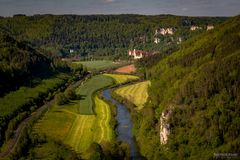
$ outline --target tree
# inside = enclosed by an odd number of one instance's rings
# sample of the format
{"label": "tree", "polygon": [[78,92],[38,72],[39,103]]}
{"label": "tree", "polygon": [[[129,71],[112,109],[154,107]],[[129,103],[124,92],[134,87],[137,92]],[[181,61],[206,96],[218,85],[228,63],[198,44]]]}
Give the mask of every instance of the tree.
{"label": "tree", "polygon": [[55,96],[55,101],[57,105],[62,105],[68,102],[68,100],[64,93],[60,93]]}

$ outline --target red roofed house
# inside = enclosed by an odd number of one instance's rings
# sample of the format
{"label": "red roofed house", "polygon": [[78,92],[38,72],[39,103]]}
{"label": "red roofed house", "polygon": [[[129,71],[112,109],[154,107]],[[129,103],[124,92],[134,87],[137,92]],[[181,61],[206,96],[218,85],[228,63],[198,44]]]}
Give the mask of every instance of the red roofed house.
{"label": "red roofed house", "polygon": [[151,56],[157,53],[155,52],[149,52],[133,49],[135,50],[129,50],[129,56],[134,56],[134,59],[139,59],[145,57]]}

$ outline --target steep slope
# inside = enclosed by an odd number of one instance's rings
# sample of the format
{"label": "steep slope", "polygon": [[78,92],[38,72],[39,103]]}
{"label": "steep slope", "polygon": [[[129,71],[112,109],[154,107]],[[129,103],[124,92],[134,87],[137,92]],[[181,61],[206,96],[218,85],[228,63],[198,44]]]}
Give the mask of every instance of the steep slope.
{"label": "steep slope", "polygon": [[137,121],[142,123],[136,125],[136,136],[140,146],[141,152],[149,159],[159,159],[159,157],[167,159],[210,159],[214,157],[214,153],[239,153],[240,143],[240,70],[240,15],[229,20],[213,30],[193,38],[182,45],[180,50],[162,60],[147,73],[152,83],[149,95],[150,100],[148,105],[152,108],[155,113],[155,117],[142,117]]}
{"label": "steep slope", "polygon": [[61,68],[61,63],[58,67],[57,64],[58,64],[56,59],[48,57],[36,50],[27,45],[26,43],[17,41],[13,38],[4,32],[0,31],[0,96],[1,96],[8,91],[17,89],[20,85],[34,85],[34,83],[31,84],[30,81],[37,77],[39,78],[49,76],[53,73],[56,68]]}

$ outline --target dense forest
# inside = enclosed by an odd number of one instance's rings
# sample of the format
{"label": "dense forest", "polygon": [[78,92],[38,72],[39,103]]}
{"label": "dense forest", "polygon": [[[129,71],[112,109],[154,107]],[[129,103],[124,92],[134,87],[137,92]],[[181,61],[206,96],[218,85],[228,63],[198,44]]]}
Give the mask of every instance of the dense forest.
{"label": "dense forest", "polygon": [[[147,71],[147,76],[151,81],[151,87],[149,90],[149,100],[147,104],[148,109],[143,110],[141,114],[135,116],[135,134],[140,147],[140,150],[147,159],[174,159],[177,157],[181,159],[212,159],[215,153],[239,153],[240,143],[240,83],[240,16],[230,19],[213,30],[202,34],[187,41],[180,46],[180,50],[166,57],[159,57],[160,61],[153,67],[146,61],[137,62],[149,67]],[[163,131],[160,125],[165,125],[169,133],[166,145],[160,141],[160,135]],[[167,119],[162,120],[163,115],[169,115]],[[152,58],[147,58],[155,63]]]}
{"label": "dense forest", "polygon": [[[36,15],[32,16],[16,15],[13,17],[8,17],[0,19],[0,29],[8,33],[13,36],[18,40],[27,42],[35,48],[41,48],[60,55],[64,57],[67,57],[75,55],[85,57],[103,57],[114,58],[114,55],[118,55],[117,57],[126,55],[127,50],[135,47],[140,49],[155,50],[160,50],[170,45],[177,44],[179,37],[184,40],[205,30],[207,25],[215,25],[222,22],[227,18],[211,17],[184,17],[168,15],[151,16],[135,15],[96,15],[88,16],[66,15],[61,15],[57,16],[53,15]],[[175,32],[174,35],[159,36],[162,42],[156,45],[154,43],[155,30],[162,27],[164,28],[169,27],[174,28]],[[193,25],[198,25],[204,28],[201,30],[191,32],[189,28]]]}
{"label": "dense forest", "polygon": [[19,86],[23,85],[27,85],[34,86],[34,79],[39,78],[47,77],[51,76],[54,72],[59,71],[69,71],[69,67],[68,67],[61,62],[56,57],[54,58],[49,54],[44,54],[34,49],[25,43],[17,41],[9,35],[3,32],[0,32],[0,96],[3,96],[7,92],[11,90],[16,90]]}

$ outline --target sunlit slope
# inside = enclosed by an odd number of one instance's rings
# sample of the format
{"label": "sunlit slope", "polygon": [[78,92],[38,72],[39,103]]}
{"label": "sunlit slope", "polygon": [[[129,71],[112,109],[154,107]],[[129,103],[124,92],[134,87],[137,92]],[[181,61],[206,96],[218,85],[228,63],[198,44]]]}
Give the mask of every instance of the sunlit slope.
{"label": "sunlit slope", "polygon": [[116,89],[115,92],[116,93],[122,97],[127,99],[133,103],[137,106],[137,109],[142,109],[147,100],[148,96],[148,88],[150,84],[150,81],[146,81],[138,83],[130,85],[129,85]]}

